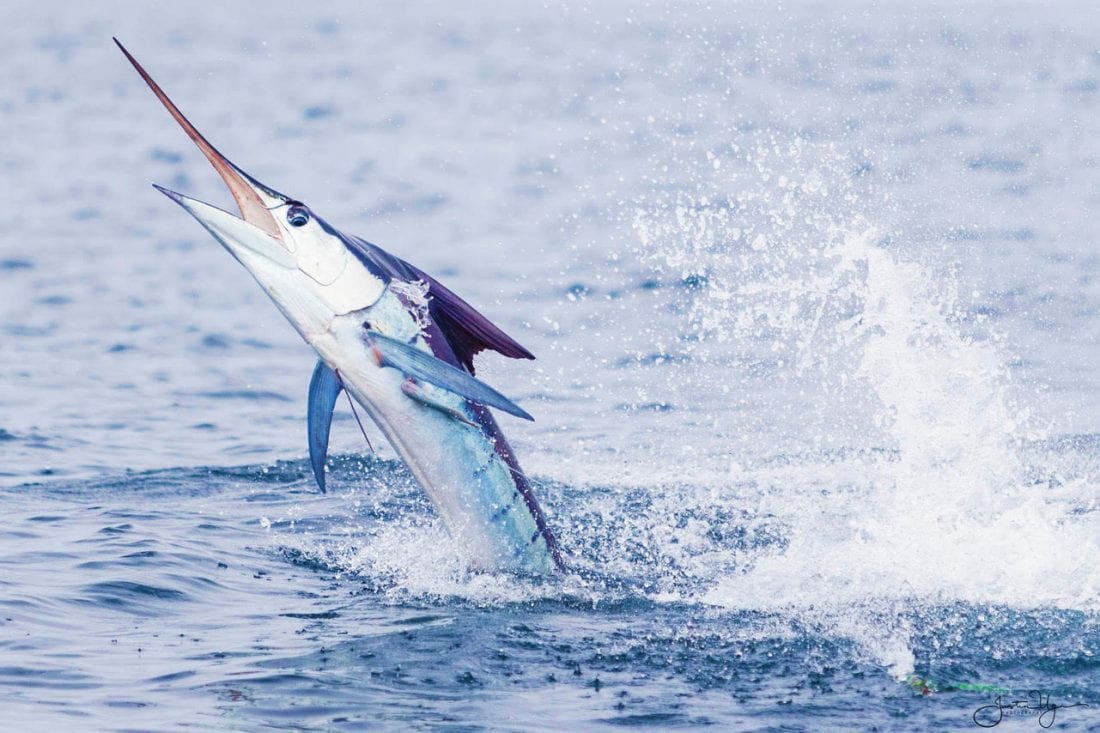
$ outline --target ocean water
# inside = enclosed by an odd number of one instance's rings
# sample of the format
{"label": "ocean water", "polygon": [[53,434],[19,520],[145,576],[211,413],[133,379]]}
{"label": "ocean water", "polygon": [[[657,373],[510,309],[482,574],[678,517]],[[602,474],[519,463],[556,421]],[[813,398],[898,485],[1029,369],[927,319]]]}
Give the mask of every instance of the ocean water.
{"label": "ocean water", "polygon": [[[13,3],[0,30],[3,212],[0,259],[0,728],[15,730],[602,730],[707,727],[718,730],[1100,729],[1100,229],[1100,14],[1088,4],[902,6],[750,3],[332,4],[316,9],[280,0],[259,5]],[[330,494],[316,493],[305,456],[305,393],[314,357],[244,271],[150,182],[228,207],[224,186],[110,43],[117,35],[216,146],[256,178],[305,201],[336,226],[369,239],[441,278],[538,355],[533,363],[481,355],[478,373],[536,415],[535,424],[501,418],[567,554],[573,573],[544,580],[468,572],[417,485],[370,425],[371,452],[346,409],[335,416]]]}

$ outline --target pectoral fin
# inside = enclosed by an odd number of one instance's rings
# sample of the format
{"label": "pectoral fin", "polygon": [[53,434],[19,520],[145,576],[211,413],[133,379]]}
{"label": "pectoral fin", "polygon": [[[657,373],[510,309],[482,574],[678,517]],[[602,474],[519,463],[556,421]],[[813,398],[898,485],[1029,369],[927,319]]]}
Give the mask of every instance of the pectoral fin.
{"label": "pectoral fin", "polygon": [[449,391],[477,403],[496,408],[528,420],[534,420],[532,416],[506,397],[466,372],[412,346],[369,329],[366,333],[367,342],[381,358],[381,365],[396,368],[407,376]]}
{"label": "pectoral fin", "polygon": [[342,389],[342,384],[338,375],[322,361],[318,360],[310,381],[308,399],[307,422],[310,460],[316,481],[322,493],[326,491],[324,472],[333,410],[336,401]]}

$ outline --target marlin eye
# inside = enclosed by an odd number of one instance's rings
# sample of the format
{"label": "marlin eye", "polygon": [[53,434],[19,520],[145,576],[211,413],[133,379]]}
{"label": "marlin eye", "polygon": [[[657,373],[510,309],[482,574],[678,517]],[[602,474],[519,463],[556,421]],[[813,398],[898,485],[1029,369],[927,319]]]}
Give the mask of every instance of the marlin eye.
{"label": "marlin eye", "polygon": [[309,211],[304,206],[291,206],[287,212],[287,220],[291,226],[298,227],[304,226],[310,219]]}

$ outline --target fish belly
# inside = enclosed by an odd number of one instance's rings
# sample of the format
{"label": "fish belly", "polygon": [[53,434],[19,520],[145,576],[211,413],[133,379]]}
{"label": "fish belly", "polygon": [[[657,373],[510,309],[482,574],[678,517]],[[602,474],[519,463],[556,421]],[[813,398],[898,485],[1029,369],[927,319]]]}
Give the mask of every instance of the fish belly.
{"label": "fish belly", "polygon": [[[378,366],[362,338],[364,320],[357,315],[339,317],[325,336],[312,342],[323,360],[338,373],[346,390],[368,412],[433,501],[461,552],[476,569],[502,569],[541,573],[554,572],[556,565],[549,546],[532,513],[512,469],[496,449],[490,436],[483,430],[471,405],[459,396],[436,388],[434,399],[468,418],[467,423],[444,411],[412,399],[401,390],[405,376],[396,369]],[[377,312],[370,322],[378,329]]]}

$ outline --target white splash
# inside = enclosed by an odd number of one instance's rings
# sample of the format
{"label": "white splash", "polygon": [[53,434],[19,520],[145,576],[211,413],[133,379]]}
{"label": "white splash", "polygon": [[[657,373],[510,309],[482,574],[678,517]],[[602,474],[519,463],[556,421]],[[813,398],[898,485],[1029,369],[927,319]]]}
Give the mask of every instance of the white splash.
{"label": "white splash", "polygon": [[748,570],[718,578],[697,596],[704,602],[738,609],[796,609],[859,641],[899,679],[913,668],[905,629],[881,630],[881,608],[912,600],[1100,610],[1100,514],[1091,498],[1097,484],[1084,478],[1055,489],[1030,481],[1020,447],[1043,437],[1029,425],[1027,411],[1018,407],[995,333],[967,334],[953,283],[933,279],[919,263],[905,260],[857,208],[845,161],[831,149],[769,143],[745,155],[738,194],[719,207],[713,197],[680,197],[672,207],[639,211],[634,224],[644,251],[660,272],[701,282],[685,312],[686,328],[700,337],[699,351],[727,342],[740,351],[770,351],[803,388],[817,386],[820,400],[835,406],[837,431],[848,434],[853,452],[786,461],[782,467],[740,468],[721,498],[785,525],[788,544],[761,552]]}
{"label": "white splash", "polygon": [[389,283],[389,288],[400,296],[410,312],[418,329],[422,331],[432,323],[429,312],[429,304],[430,300],[428,283],[423,280],[417,280],[406,282],[395,279]]}

